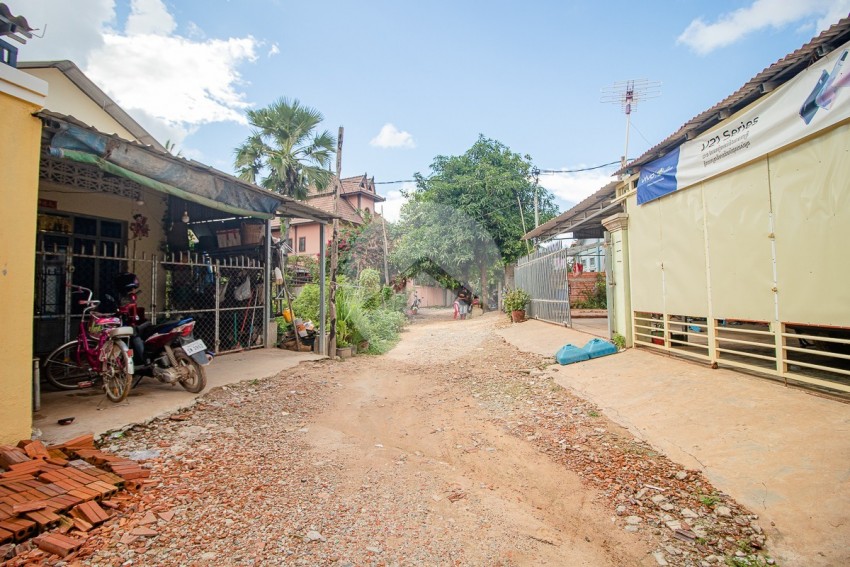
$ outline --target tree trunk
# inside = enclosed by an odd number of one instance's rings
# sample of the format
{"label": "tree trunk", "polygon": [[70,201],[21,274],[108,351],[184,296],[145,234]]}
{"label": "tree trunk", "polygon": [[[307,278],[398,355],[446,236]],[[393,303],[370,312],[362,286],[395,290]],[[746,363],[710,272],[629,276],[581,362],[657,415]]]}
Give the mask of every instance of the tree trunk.
{"label": "tree trunk", "polygon": [[479,264],[480,274],[480,305],[483,312],[487,312],[487,264],[483,262]]}

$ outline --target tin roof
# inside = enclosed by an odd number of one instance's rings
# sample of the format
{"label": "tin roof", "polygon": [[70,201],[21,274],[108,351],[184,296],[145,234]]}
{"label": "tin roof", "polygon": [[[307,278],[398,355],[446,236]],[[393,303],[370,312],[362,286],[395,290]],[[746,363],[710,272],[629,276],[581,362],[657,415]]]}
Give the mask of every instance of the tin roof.
{"label": "tin roof", "polygon": [[834,49],[850,40],[850,16],[841,20],[798,49],[763,70],[735,92],[717,104],[686,122],[674,133],[616,172],[618,174],[636,171],[643,165],[665,155],[680,144],[708,130],[727,118],[783,84]]}
{"label": "tin roof", "polygon": [[574,238],[601,238],[605,234],[601,222],[603,218],[622,211],[622,204],[613,202],[616,194],[617,181],[612,181],[567,211],[534,229],[523,236],[524,240],[538,238],[547,239],[559,234],[572,233]]}

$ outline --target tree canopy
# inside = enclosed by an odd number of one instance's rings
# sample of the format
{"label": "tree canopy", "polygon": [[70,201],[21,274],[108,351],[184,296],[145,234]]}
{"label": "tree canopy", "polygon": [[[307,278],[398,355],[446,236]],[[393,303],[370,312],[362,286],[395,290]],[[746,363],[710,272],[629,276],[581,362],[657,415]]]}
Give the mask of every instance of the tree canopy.
{"label": "tree canopy", "polygon": [[486,299],[488,270],[495,266],[512,263],[527,252],[526,244],[520,238],[533,227],[535,191],[537,195],[540,220],[544,222],[559,213],[552,194],[531,180],[532,165],[530,156],[521,156],[500,142],[481,135],[469,150],[458,156],[437,156],[431,165],[429,177],[416,173],[416,188],[405,193],[409,200],[402,211],[402,238],[396,250],[396,262],[415,269],[417,263],[424,267],[436,263],[452,276],[458,272],[467,284],[474,270],[478,276],[480,293]]}
{"label": "tree canopy", "polygon": [[275,192],[299,199],[306,198],[310,185],[322,190],[331,182],[333,175],[328,169],[334,152],[336,140],[328,131],[316,132],[317,127],[324,120],[322,114],[317,110],[302,105],[298,100],[282,98],[261,109],[249,110],[246,114],[253,129],[250,136],[235,150],[235,166],[240,178]]}

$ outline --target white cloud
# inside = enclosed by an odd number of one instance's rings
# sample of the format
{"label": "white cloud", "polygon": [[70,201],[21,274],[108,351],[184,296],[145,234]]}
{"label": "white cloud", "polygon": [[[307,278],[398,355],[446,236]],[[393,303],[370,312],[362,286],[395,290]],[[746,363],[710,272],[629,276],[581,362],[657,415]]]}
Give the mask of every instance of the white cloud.
{"label": "white cloud", "polygon": [[[613,180],[609,170],[600,169],[583,172],[572,173],[542,174],[539,179],[540,185],[552,192],[558,198],[571,206],[576,204],[600,189]],[[579,167],[568,169],[578,169]]]}
{"label": "white cloud", "polygon": [[131,10],[125,28],[126,35],[158,35],[167,36],[173,33],[176,28],[176,22],[164,5],[161,0],[131,0]]}
{"label": "white cloud", "polygon": [[411,134],[405,131],[401,131],[391,123],[387,123],[381,129],[377,136],[370,141],[370,145],[382,148],[415,148],[415,143]]}
{"label": "white cloud", "polygon": [[27,44],[19,47],[19,59],[27,61],[52,60],[70,60],[83,67],[91,50],[102,45],[102,30],[113,24],[115,19],[114,0],[79,0],[74,2],[37,0],[5,0],[13,15],[23,15],[30,25],[38,30],[36,34],[45,36],[28,39]]}
{"label": "white cloud", "polygon": [[280,49],[277,43],[273,43],[269,50],[267,54],[267,57],[272,57],[270,56],[276,55],[280,53]]}
{"label": "white cloud", "polygon": [[184,138],[202,124],[227,121],[245,123],[244,110],[250,106],[243,91],[239,65],[256,60],[262,43],[251,36],[238,38],[207,39],[194,23],[186,23],[186,37],[176,32],[177,23],[161,0],[130,0],[130,12],[122,28],[116,20],[115,0],[78,0],[71,2],[48,0],[8,1],[14,14],[23,14],[34,27],[48,26],[45,38],[32,38],[21,51],[21,60],[70,59],[161,142],[170,140],[180,146]]}
{"label": "white cloud", "polygon": [[401,189],[394,189],[381,193],[386,197],[386,201],[378,205],[380,207],[379,212],[390,222],[397,222],[400,218],[402,206],[408,201],[402,194],[400,190],[404,189],[411,190],[416,186],[411,183],[406,183],[401,185]]}
{"label": "white cloud", "polygon": [[242,111],[249,106],[243,94],[237,88],[241,79],[235,67],[244,60],[256,60],[256,41],[251,37],[197,42],[176,36],[160,37],[148,35],[130,36],[115,34],[104,34],[104,47],[93,51],[85,72],[94,81],[100,85],[127,111],[137,110],[174,128],[188,132],[192,127],[208,123],[225,121],[246,122]]}
{"label": "white cloud", "polygon": [[800,20],[818,18],[817,25],[819,30],[825,29],[842,17],[846,17],[850,8],[850,0],[755,0],[750,6],[720,15],[714,23],[707,23],[701,18],[694,19],[678,38],[678,42],[686,45],[698,53],[703,55],[715,50],[732,44],[749,34],[768,28],[777,29]]}

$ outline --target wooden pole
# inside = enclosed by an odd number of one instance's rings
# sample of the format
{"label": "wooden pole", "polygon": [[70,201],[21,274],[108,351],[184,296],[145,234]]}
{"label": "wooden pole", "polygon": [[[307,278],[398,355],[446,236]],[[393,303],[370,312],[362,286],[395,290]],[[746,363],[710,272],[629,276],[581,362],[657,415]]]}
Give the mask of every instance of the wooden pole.
{"label": "wooden pole", "polygon": [[388,243],[386,230],[385,219],[383,212],[383,205],[381,211],[382,226],[383,238],[383,243],[384,253],[383,258],[384,270],[385,284],[388,285],[390,284],[388,267]]}
{"label": "wooden pole", "polygon": [[[517,193],[517,198],[523,231],[524,234],[527,233],[522,206],[519,195]],[[529,254],[531,252],[530,243],[526,239],[526,246]]]}
{"label": "wooden pole", "polygon": [[338,266],[338,260],[339,248],[338,244],[339,232],[339,222],[337,217],[338,211],[338,203],[341,187],[341,164],[344,128],[340,125],[339,130],[337,144],[336,177],[334,181],[334,187],[333,210],[334,215],[332,232],[331,253],[331,266],[329,300],[329,313],[330,323],[328,346],[328,356],[332,358],[336,357],[336,344],[337,340],[336,333],[337,318],[336,305],[336,285]]}

